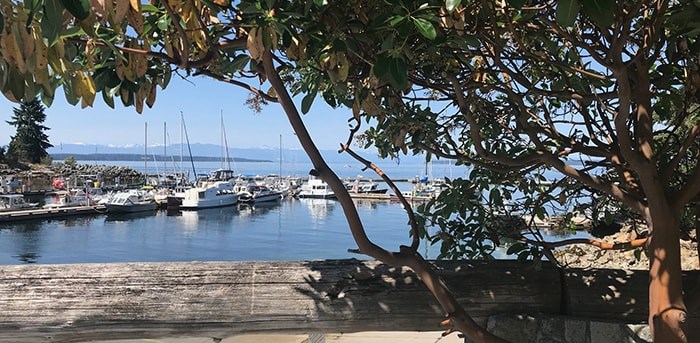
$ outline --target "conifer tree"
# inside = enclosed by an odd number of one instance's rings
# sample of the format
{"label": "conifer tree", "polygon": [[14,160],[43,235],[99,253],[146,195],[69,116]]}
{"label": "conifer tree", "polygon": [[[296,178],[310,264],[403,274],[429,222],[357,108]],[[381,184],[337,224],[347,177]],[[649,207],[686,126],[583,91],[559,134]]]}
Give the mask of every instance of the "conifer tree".
{"label": "conifer tree", "polygon": [[45,131],[51,129],[43,125],[46,118],[44,111],[44,107],[37,98],[28,102],[22,103],[19,108],[13,110],[14,115],[7,123],[16,127],[16,135],[11,137],[7,153],[12,160],[39,163],[45,157],[49,155],[46,150],[52,146]]}

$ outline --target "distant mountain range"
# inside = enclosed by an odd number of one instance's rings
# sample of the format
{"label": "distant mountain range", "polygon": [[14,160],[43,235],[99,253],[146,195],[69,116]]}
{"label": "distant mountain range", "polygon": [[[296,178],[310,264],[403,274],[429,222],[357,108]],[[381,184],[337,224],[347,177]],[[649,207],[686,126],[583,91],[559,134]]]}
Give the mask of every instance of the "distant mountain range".
{"label": "distant mountain range", "polygon": [[[57,144],[46,151],[57,161],[63,160],[69,156],[73,156],[78,160],[102,160],[143,161],[144,145],[118,146],[79,144]],[[259,148],[228,148],[228,156],[234,161],[267,161],[271,162],[280,160],[280,149],[275,147],[261,147]],[[221,161],[225,150],[221,145],[211,144],[194,143],[190,144],[191,154],[198,161]],[[170,156],[166,159],[179,158],[181,154],[181,148],[179,144],[166,146],[149,146],[148,153],[150,160],[156,159],[162,161],[163,156]],[[310,162],[305,152],[298,149],[282,149],[281,154],[282,161],[293,161],[297,163]],[[320,150],[327,162],[338,163],[351,163],[356,161],[347,154],[340,154],[334,150]],[[356,149],[362,156],[368,159],[377,161],[378,157],[374,151]],[[408,162],[423,163],[423,156],[405,156],[401,158],[402,162]],[[190,155],[186,144],[182,150],[183,158],[189,160]]]}
{"label": "distant mountain range", "polygon": [[[78,161],[144,161],[144,154],[109,153],[101,154],[81,154],[59,153],[50,153],[52,159],[56,161],[62,161],[70,157],[74,158]],[[191,160],[195,162],[218,162],[224,159],[220,157],[202,156],[192,156]],[[273,162],[272,160],[250,159],[245,158],[229,157],[231,162]],[[170,161],[174,156],[156,155],[149,155],[149,161]],[[190,161],[189,155],[185,160]]]}

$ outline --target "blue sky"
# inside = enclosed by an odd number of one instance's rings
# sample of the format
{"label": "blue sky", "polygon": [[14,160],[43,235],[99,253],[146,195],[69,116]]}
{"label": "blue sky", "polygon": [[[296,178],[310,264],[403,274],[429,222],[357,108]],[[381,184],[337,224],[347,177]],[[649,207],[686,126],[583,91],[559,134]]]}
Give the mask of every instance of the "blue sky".
{"label": "blue sky", "polygon": [[[47,133],[52,144],[56,146],[62,143],[77,143],[107,145],[121,145],[144,144],[144,122],[148,123],[148,145],[163,144],[163,122],[167,123],[169,143],[180,144],[180,111],[184,116],[190,143],[220,143],[220,115],[223,110],[228,147],[243,147],[278,146],[281,133],[284,147],[289,148],[300,147],[280,106],[272,103],[265,107],[261,113],[255,113],[244,104],[248,93],[241,88],[204,77],[195,77],[184,80],[175,75],[166,90],[159,90],[154,108],[144,107],[143,114],[138,114],[133,107],[124,108],[119,99],[115,99],[115,109],[108,108],[98,93],[93,108],[80,109],[80,104],[72,106],[65,101],[62,89],[58,89],[56,98],[51,107],[46,109],[47,118],[45,125],[51,128]],[[351,115],[347,109],[333,110],[321,98],[317,98],[310,113],[304,116],[309,131],[321,149],[337,149],[339,143],[347,139],[347,118]],[[0,95],[0,145],[7,145],[16,128],[5,123],[11,117],[13,108],[20,106]]]}

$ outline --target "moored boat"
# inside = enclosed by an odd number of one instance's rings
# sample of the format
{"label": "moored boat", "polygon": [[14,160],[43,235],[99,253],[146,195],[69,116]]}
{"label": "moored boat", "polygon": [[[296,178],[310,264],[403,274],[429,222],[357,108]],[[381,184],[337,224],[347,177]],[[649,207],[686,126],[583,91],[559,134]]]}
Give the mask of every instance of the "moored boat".
{"label": "moored boat", "polygon": [[8,211],[23,210],[30,209],[38,207],[38,203],[34,203],[26,202],[22,194],[0,194],[0,211]]}
{"label": "moored boat", "polygon": [[62,190],[45,193],[45,204],[42,208],[60,208],[65,207],[86,206],[90,206],[95,203],[95,199],[91,198],[90,195],[81,189],[73,189],[69,190]]}
{"label": "moored boat", "polygon": [[270,189],[265,185],[261,185],[254,183],[250,183],[244,191],[238,193],[240,202],[255,203],[269,202],[273,201],[277,201],[281,200],[284,194],[282,191]]}
{"label": "moored boat", "polygon": [[138,212],[153,211],[157,209],[157,205],[153,197],[145,192],[138,190],[130,190],[132,191],[119,192],[114,195],[105,205],[108,212],[117,213],[129,213]]}
{"label": "moored boat", "polygon": [[191,210],[206,208],[220,207],[233,205],[238,202],[238,195],[234,190],[233,183],[226,181],[216,181],[212,182],[203,182],[200,186],[191,188],[185,191],[180,208],[180,209]]}
{"label": "moored boat", "polygon": [[352,182],[346,182],[345,185],[349,193],[375,194],[386,194],[388,190],[387,188],[378,188],[379,184],[373,181],[369,180],[361,180],[359,178]]}
{"label": "moored boat", "polygon": [[332,189],[331,189],[327,183],[320,179],[315,178],[311,178],[305,183],[301,187],[301,191],[297,195],[297,197],[302,198],[309,198],[332,199],[336,197],[336,196]]}

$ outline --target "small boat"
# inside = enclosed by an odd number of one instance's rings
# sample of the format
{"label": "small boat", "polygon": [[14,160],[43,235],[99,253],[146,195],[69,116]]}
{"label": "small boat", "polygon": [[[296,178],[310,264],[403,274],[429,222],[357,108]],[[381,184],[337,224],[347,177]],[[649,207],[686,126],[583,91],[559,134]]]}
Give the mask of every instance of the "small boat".
{"label": "small boat", "polygon": [[309,198],[332,199],[336,197],[336,196],[332,189],[331,189],[327,183],[320,179],[315,178],[311,178],[305,183],[301,187],[301,191],[297,195],[297,197],[302,198]]}
{"label": "small boat", "polygon": [[30,209],[38,207],[38,203],[32,203],[26,202],[22,194],[0,194],[0,211],[8,211],[23,210]]}
{"label": "small boat", "polygon": [[86,206],[90,206],[97,202],[91,196],[82,189],[72,189],[70,190],[64,190],[49,192],[45,194],[45,204],[42,208],[60,208],[67,207]]}
{"label": "small boat", "polygon": [[266,185],[262,185],[254,183],[249,183],[245,190],[238,193],[240,202],[251,203],[259,203],[266,202],[277,201],[281,200],[284,194],[282,191],[270,189]]}
{"label": "small boat", "polygon": [[131,213],[138,212],[153,211],[157,209],[157,205],[152,196],[145,192],[138,190],[133,190],[129,191],[116,193],[105,205],[108,212],[115,213]]}
{"label": "small boat", "polygon": [[363,194],[386,194],[388,190],[387,188],[378,188],[378,184],[373,181],[361,180],[358,178],[353,182],[349,182],[345,183],[346,189],[347,187],[348,192],[352,193]]}
{"label": "small boat", "polygon": [[215,181],[213,182],[202,182],[200,186],[191,188],[185,191],[184,197],[180,206],[180,209],[188,209],[195,210],[204,208],[208,208],[228,206],[236,204],[238,201],[238,194],[234,190],[234,183],[227,181]]}

